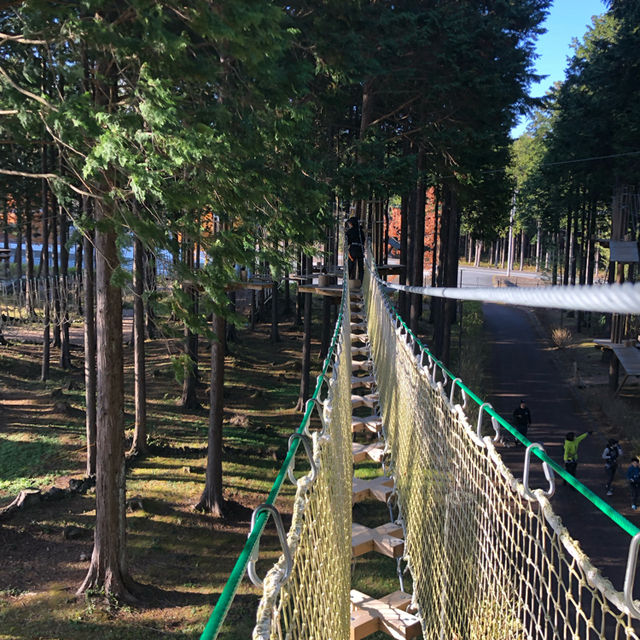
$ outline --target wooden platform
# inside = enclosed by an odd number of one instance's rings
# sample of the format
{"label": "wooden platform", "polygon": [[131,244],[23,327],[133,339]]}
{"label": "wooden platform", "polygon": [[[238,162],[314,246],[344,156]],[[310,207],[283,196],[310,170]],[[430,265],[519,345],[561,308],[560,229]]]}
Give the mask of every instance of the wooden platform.
{"label": "wooden platform", "polygon": [[640,376],[640,350],[634,346],[620,346],[613,344],[615,345],[610,346],[624,371],[624,376],[614,395],[618,395],[624,385],[630,377],[636,377]]}
{"label": "wooden platform", "polygon": [[351,379],[351,385],[353,389],[364,387],[372,387],[375,383],[375,377],[372,375],[368,375],[364,376],[353,376]]}
{"label": "wooden platform", "polygon": [[352,394],[351,398],[352,408],[353,409],[364,407],[371,409],[378,403],[379,399],[379,394],[376,392],[362,395],[356,394]]}
{"label": "wooden platform", "polygon": [[267,281],[261,280],[250,280],[245,282],[240,281],[231,283],[227,288],[231,290],[236,290],[243,289],[254,290],[259,291],[273,288],[274,282]]}
{"label": "wooden platform", "polygon": [[402,527],[393,523],[384,524],[375,528],[370,528],[358,523],[352,523],[352,556],[357,557],[369,552],[374,551],[391,558],[398,558],[402,556],[404,551],[404,544]]}
{"label": "wooden platform", "polygon": [[374,442],[365,444],[363,443],[352,442],[352,455],[354,464],[367,460],[371,460],[380,463],[383,457],[384,448],[380,443]]}
{"label": "wooden platform", "polygon": [[351,424],[352,433],[370,432],[375,434],[379,433],[382,427],[382,418],[375,414],[364,417],[353,416]]}
{"label": "wooden platform", "polygon": [[377,265],[376,269],[381,277],[388,275],[401,275],[405,270],[405,265],[397,264],[384,264],[382,265]]}
{"label": "wooden platform", "polygon": [[411,597],[401,591],[397,591],[382,598],[376,599],[356,590],[351,590],[350,598],[351,602],[351,617],[350,640],[361,640],[378,631],[382,631],[397,639],[410,639],[418,637],[421,632],[420,621],[415,615],[405,612],[411,602]]}
{"label": "wooden platform", "polygon": [[303,293],[308,293],[325,296],[337,298],[341,298],[343,289],[341,285],[332,285],[324,287],[320,287],[316,285],[300,285],[298,288],[298,292]]}
{"label": "wooden platform", "polygon": [[353,477],[352,488],[352,504],[370,498],[378,500],[386,503],[388,498],[393,493],[394,481],[392,477],[381,476],[367,480]]}

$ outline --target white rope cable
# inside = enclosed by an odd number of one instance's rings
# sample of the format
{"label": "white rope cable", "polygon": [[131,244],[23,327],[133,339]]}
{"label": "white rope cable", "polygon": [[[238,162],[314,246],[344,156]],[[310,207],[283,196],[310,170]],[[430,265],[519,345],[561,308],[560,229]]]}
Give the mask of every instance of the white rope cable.
{"label": "white rope cable", "polygon": [[497,288],[490,287],[470,288],[440,287],[417,287],[385,282],[376,276],[379,282],[386,288],[416,294],[463,300],[471,300],[494,303],[501,303],[534,307],[552,308],[627,314],[640,314],[640,283],[627,283],[620,285],[589,285]]}

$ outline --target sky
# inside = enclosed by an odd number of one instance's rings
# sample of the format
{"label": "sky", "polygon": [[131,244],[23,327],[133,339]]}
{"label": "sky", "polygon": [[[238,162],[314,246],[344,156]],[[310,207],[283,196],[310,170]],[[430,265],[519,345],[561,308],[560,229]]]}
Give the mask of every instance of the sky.
{"label": "sky", "polygon": [[[606,7],[601,0],[555,0],[543,25],[548,31],[539,37],[536,44],[536,49],[539,56],[535,62],[536,73],[548,76],[543,81],[531,86],[530,94],[537,97],[544,95],[548,89],[554,82],[564,80],[566,67],[573,52],[570,46],[574,38],[582,40],[593,15],[601,14],[606,11]],[[524,119],[512,131],[512,137],[517,138],[524,130],[527,123]]]}

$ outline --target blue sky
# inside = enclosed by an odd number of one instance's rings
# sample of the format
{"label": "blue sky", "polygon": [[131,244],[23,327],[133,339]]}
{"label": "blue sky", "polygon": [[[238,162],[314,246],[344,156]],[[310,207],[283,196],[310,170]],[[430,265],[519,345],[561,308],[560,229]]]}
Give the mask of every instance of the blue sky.
{"label": "blue sky", "polygon": [[[530,93],[534,96],[544,95],[550,86],[558,80],[562,81],[565,76],[565,69],[572,54],[571,43],[574,38],[582,40],[587,28],[591,23],[591,16],[606,12],[606,7],[601,0],[554,0],[544,25],[548,31],[537,39],[536,49],[539,56],[535,62],[536,72],[549,76],[541,82],[531,87]],[[520,135],[526,126],[524,119],[511,133],[514,138]]]}

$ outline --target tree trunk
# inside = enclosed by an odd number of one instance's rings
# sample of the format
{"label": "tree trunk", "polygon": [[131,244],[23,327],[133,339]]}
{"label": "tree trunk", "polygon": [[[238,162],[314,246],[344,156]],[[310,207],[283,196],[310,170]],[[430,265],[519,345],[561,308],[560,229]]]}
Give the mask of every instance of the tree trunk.
{"label": "tree trunk", "polygon": [[69,369],[71,365],[70,344],[70,321],[68,307],[69,303],[68,284],[68,274],[69,252],[67,246],[67,235],[68,228],[67,217],[63,207],[59,207],[60,261],[59,292],[60,309],[61,337],[60,366],[64,369]]}
{"label": "tree trunk", "polygon": [[205,512],[209,512],[216,517],[223,517],[224,513],[222,461],[222,449],[224,394],[224,351],[225,321],[222,316],[214,314],[212,327],[215,337],[211,347],[210,413],[209,411],[208,450],[205,487],[196,508]]}
{"label": "tree trunk", "polygon": [[58,222],[58,205],[57,198],[53,194],[52,199],[51,217],[52,259],[52,276],[51,280],[52,290],[53,314],[53,346],[57,348],[61,348],[61,318],[60,295],[60,284],[59,279],[60,275],[59,264],[59,245]]}
{"label": "tree trunk", "polygon": [[[301,380],[298,400],[295,409],[300,412],[304,412],[306,402],[310,395],[310,361],[311,357],[312,293],[304,293],[304,331],[302,353]],[[311,273],[312,269],[312,260],[310,257],[305,260],[306,264],[305,268],[307,273]]]}
{"label": "tree trunk", "polygon": [[157,329],[155,317],[155,310],[154,306],[155,296],[157,289],[157,265],[155,256],[151,250],[145,251],[145,281],[146,289],[149,294],[147,297],[146,312],[146,324],[147,334],[150,339],[157,338]]}
{"label": "tree trunk", "polygon": [[519,271],[524,271],[525,251],[525,244],[526,237],[524,227],[521,231],[520,244],[520,260]]}
{"label": "tree trunk", "polygon": [[96,236],[97,363],[97,440],[96,463],[96,513],[93,551],[90,565],[86,578],[78,590],[79,594],[89,590],[104,590],[105,595],[124,601],[136,601],[129,589],[133,586],[128,573],[126,550],[126,486],[124,450],[124,424],[122,306],[121,290],[112,284],[111,277],[118,264],[115,230],[106,227],[115,212],[107,210],[104,202],[97,200],[95,206],[97,225]]}
{"label": "tree trunk", "polygon": [[[413,234],[414,238],[412,256],[412,285],[419,287],[423,285],[424,275],[424,247],[426,191],[423,174],[424,162],[424,153],[420,149],[417,160],[417,172],[418,176],[415,191],[415,206]],[[414,333],[418,334],[418,323],[422,313],[422,294],[410,294],[409,326]]]}
{"label": "tree trunk", "polygon": [[144,292],[144,249],[141,241],[137,236],[134,241],[134,265],[133,278],[134,300],[133,305],[134,365],[134,389],[135,423],[133,441],[129,455],[141,456],[147,453],[146,402],[145,333],[144,323],[145,322],[143,296]]}
{"label": "tree trunk", "polygon": [[[50,364],[50,325],[51,319],[50,298],[49,261],[49,237],[48,214],[48,183],[43,179],[41,188],[42,192],[42,248],[40,262],[40,268],[44,282],[43,301],[44,322],[43,333],[43,348],[41,372],[41,380],[45,381],[49,378]],[[42,166],[43,174],[47,169],[46,151],[43,147],[42,156]]]}
{"label": "tree trunk", "polygon": [[[409,215],[407,210],[409,199],[405,193],[401,198],[401,215],[400,238],[400,262],[405,266],[404,270],[400,273],[399,280],[399,284],[406,285],[408,282],[408,273],[409,269],[408,252],[408,225]],[[401,290],[398,294],[398,311],[401,317],[406,318],[408,305],[408,294]]]}
{"label": "tree trunk", "polygon": [[278,327],[278,288],[276,280],[272,278],[272,291],[271,308],[272,312],[271,325],[271,332],[270,339],[273,344],[280,342],[281,340]]}
{"label": "tree trunk", "polygon": [[[94,476],[96,472],[96,403],[97,385],[96,352],[95,301],[95,284],[93,238],[92,231],[86,230],[84,237],[84,359],[86,412],[86,444],[87,448],[86,471],[86,476]],[[86,215],[88,205],[87,198],[83,196],[83,206]]]}
{"label": "tree trunk", "polygon": [[[10,250],[9,237],[9,209],[7,199],[5,195],[3,205],[3,238],[4,248],[8,251]],[[4,275],[6,279],[9,279],[10,273],[10,261],[8,258],[4,263]]]}
{"label": "tree trunk", "polygon": [[[197,388],[198,374],[197,370],[198,362],[198,355],[197,351],[198,343],[198,336],[191,329],[185,320],[184,329],[184,352],[186,360],[184,371],[183,386],[180,404],[182,408],[189,410],[196,410],[200,408],[200,404],[197,397]],[[194,244],[188,240],[183,243],[183,261],[188,269],[193,270],[194,266]],[[189,283],[184,283],[183,289],[189,302],[189,313],[195,314],[197,307],[196,292],[194,287]]]}
{"label": "tree trunk", "polygon": [[32,215],[31,203],[29,199],[26,200],[25,219],[26,260],[26,298],[27,312],[30,319],[35,319],[35,293],[34,288],[36,285],[34,278],[33,234]]}

